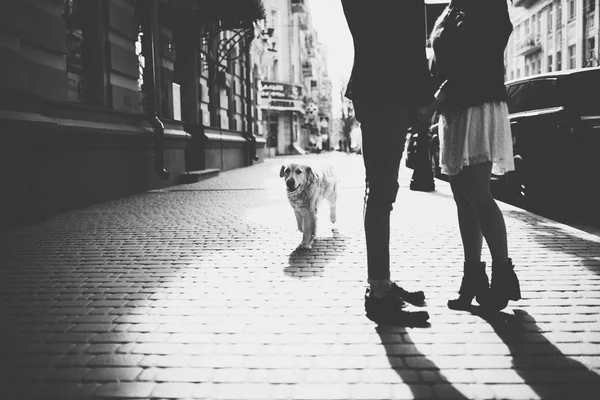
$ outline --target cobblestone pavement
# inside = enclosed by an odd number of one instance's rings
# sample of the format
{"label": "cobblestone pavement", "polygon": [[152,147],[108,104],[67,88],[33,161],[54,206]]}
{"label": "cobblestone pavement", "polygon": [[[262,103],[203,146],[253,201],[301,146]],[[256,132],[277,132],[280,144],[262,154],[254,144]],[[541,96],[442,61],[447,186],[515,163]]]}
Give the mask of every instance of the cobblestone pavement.
{"label": "cobblestone pavement", "polygon": [[330,224],[326,209],[320,216],[318,238],[312,251],[294,251],[301,239],[278,172],[283,159],[268,159],[264,164],[228,172],[202,182],[158,190],[62,214],[42,222],[0,234],[0,399],[158,398],[203,399],[403,399],[421,398],[596,399],[600,389],[600,238],[502,204],[507,221],[511,254],[522,283],[523,298],[492,319],[446,309],[446,300],[455,296],[460,282],[462,255],[453,200],[447,183],[437,180],[435,193],[412,192],[408,188],[411,171],[401,167],[401,187],[392,220],[392,277],[406,288],[426,291],[430,328],[377,327],[364,316],[363,301],[366,273],[366,258],[362,225],[363,173],[361,156],[337,153],[293,158],[336,163],[341,179],[337,224]]}

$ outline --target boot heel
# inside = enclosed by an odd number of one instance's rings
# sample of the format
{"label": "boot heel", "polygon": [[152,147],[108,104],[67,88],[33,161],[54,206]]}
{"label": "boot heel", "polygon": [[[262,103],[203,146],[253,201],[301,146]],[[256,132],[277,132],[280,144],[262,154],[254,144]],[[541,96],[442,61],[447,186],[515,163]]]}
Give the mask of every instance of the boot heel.
{"label": "boot heel", "polygon": [[455,310],[469,310],[472,302],[475,297],[479,303],[481,298],[485,298],[489,289],[489,280],[485,270],[486,266],[484,262],[464,262],[463,276],[458,298],[447,301],[448,308]]}
{"label": "boot heel", "polygon": [[486,299],[483,305],[488,308],[498,311],[506,308],[509,300],[516,301],[521,299],[520,284],[515,272],[511,259],[508,259],[507,263],[502,265],[492,264],[492,277],[490,287],[489,299]]}
{"label": "boot heel", "polygon": [[513,281],[509,286],[507,289],[507,296],[509,300],[516,301],[520,300],[521,298],[520,284],[518,279],[515,274],[511,270],[513,276],[514,276]]}

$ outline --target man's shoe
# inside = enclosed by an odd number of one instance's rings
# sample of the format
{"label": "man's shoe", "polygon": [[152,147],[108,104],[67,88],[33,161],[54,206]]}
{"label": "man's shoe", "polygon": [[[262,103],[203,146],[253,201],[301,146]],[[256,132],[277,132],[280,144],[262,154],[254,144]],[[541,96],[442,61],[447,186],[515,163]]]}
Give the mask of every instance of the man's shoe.
{"label": "man's shoe", "polygon": [[412,311],[406,310],[407,306],[404,300],[393,291],[391,291],[382,298],[378,298],[370,296],[370,288],[367,288],[365,296],[365,309],[367,318],[380,325],[418,326],[426,325],[430,315],[425,311]]}
{"label": "man's shoe", "polygon": [[405,301],[413,305],[420,306],[424,305],[425,301],[425,296],[423,291],[417,291],[411,292],[406,290],[399,286],[394,282],[392,282],[392,291],[398,296]]}

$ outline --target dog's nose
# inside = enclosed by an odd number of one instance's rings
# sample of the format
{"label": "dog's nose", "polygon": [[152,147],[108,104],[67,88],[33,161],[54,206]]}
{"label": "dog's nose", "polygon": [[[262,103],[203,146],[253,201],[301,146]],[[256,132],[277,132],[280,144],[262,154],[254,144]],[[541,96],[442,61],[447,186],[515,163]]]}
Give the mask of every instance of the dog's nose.
{"label": "dog's nose", "polygon": [[290,180],[286,181],[286,184],[289,189],[294,189],[295,187],[295,183],[294,179],[288,179]]}

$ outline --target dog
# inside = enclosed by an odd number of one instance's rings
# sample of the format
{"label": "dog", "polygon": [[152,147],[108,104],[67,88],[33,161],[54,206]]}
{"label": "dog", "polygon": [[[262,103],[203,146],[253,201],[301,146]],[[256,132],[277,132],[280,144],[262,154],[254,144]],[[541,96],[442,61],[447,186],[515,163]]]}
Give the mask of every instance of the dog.
{"label": "dog", "polygon": [[303,239],[296,249],[311,249],[316,235],[317,221],[317,210],[323,200],[327,200],[330,206],[330,222],[336,223],[337,179],[333,166],[329,165],[319,168],[315,166],[312,167],[308,165],[291,163],[282,165],[280,171],[280,177],[284,178],[286,187],[287,197],[294,211],[297,222],[297,227],[299,231],[303,233]]}

